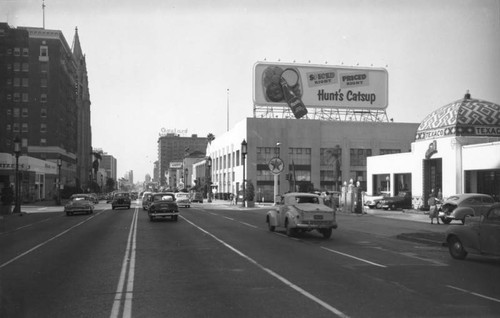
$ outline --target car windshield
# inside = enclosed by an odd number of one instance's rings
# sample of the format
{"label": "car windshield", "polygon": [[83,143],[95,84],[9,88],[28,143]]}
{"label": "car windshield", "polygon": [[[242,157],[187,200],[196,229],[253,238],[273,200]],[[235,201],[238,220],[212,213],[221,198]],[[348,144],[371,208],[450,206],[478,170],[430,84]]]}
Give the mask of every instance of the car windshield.
{"label": "car windshield", "polygon": [[295,199],[296,203],[300,203],[298,204],[304,203],[308,203],[319,204],[320,202],[318,197],[304,196],[296,196]]}
{"label": "car windshield", "polygon": [[75,201],[87,200],[89,199],[85,196],[76,196],[75,198],[74,196],[72,200]]}
{"label": "car windshield", "polygon": [[128,197],[128,194],[124,193],[118,193],[120,194],[115,194],[115,197],[118,198]]}
{"label": "car windshield", "polygon": [[183,194],[176,194],[176,197],[185,198],[189,197],[188,196],[188,194],[187,194],[181,193]]}
{"label": "car windshield", "polygon": [[153,201],[157,202],[158,201],[174,201],[174,199],[173,195],[167,194],[162,194],[158,195],[154,195],[153,200]]}

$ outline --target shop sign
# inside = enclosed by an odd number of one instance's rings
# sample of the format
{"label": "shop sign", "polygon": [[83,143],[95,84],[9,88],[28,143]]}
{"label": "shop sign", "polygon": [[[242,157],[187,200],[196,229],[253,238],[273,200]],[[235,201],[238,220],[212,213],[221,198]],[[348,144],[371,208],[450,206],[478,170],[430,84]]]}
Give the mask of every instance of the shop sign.
{"label": "shop sign", "polygon": [[183,167],[183,163],[181,162],[170,162],[169,166],[171,170],[172,169],[181,169]]}
{"label": "shop sign", "polygon": [[287,106],[286,90],[291,90],[296,97],[307,107],[324,107],[358,109],[386,109],[388,105],[388,74],[386,69],[380,68],[367,68],[295,64],[258,62],[254,67],[254,82],[253,97],[255,105],[268,106],[278,105]]}

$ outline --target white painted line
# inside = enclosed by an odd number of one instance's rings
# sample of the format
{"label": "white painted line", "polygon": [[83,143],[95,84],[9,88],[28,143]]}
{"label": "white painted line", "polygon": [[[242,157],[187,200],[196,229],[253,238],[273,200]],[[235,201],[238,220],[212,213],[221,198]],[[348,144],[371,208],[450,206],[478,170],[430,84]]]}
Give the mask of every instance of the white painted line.
{"label": "white painted line", "polygon": [[[110,317],[115,318],[119,316],[123,298],[124,307],[122,317],[129,318],[131,317],[133,293],[133,289],[135,270],[135,260],[137,224],[138,214],[138,208],[135,209],[127,241],[127,245],[122,263],[122,266],[119,280],[116,292]],[[126,291],[124,293],[125,281],[127,279]]]}
{"label": "white painted line", "polygon": [[91,216],[83,221],[71,227],[66,230],[47,240],[39,244],[23,253],[22,253],[8,261],[0,265],[0,269],[21,258],[34,251],[61,236],[67,233],[73,229],[85,223],[95,217],[96,216]]}
{"label": "white painted line", "polygon": [[335,253],[351,258],[364,262],[368,264],[384,268],[388,267],[387,266],[375,263],[361,258],[355,257],[355,256],[344,253],[327,248],[322,246],[321,248],[331,252]]}
{"label": "white painted line", "polygon": [[256,226],[245,222],[241,222],[240,220],[239,224],[240,223],[247,226],[254,228],[259,228]]}
{"label": "white painted line", "polygon": [[283,283],[301,294],[306,297],[317,303],[326,309],[339,317],[348,318],[348,316],[342,312],[325,302],[303,289],[271,270],[262,265],[250,257],[235,248],[217,237],[209,232],[200,227],[187,219],[185,217],[181,216],[184,220],[204,233],[212,237],[212,238],[228,248],[229,249],[245,259],[270,275],[281,281]]}
{"label": "white painted line", "polygon": [[224,216],[224,218],[228,219],[229,220],[234,221],[234,219],[229,217]]}
{"label": "white painted line", "polygon": [[453,289],[466,293],[482,298],[496,302],[500,303],[500,299],[498,299],[487,296],[477,293],[463,289],[449,285],[445,285],[448,287],[452,289]]}

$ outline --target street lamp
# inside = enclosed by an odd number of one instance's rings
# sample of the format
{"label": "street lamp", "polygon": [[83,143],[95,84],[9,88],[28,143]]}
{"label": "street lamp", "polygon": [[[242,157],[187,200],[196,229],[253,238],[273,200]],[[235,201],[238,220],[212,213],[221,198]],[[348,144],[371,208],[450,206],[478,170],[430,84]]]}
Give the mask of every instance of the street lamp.
{"label": "street lamp", "polygon": [[14,140],[14,151],[16,160],[15,181],[15,204],[13,213],[19,213],[21,212],[20,201],[20,194],[19,173],[19,158],[21,150],[21,145],[20,141],[19,136],[16,136]]}
{"label": "street lamp", "polygon": [[207,176],[208,192],[208,201],[206,202],[211,203],[212,201],[212,196],[211,179],[211,172],[212,160],[210,156],[207,159],[207,164],[208,172]]}
{"label": "street lamp", "polygon": [[245,139],[244,139],[241,144],[241,152],[243,168],[243,182],[242,186],[243,192],[243,200],[242,198],[244,208],[246,199],[245,182],[245,158],[247,154],[247,143]]}
{"label": "street lamp", "polygon": [[62,162],[61,158],[59,158],[57,159],[58,173],[58,178],[57,187],[58,191],[57,198],[57,205],[61,205],[61,198],[60,194],[61,182],[61,170]]}

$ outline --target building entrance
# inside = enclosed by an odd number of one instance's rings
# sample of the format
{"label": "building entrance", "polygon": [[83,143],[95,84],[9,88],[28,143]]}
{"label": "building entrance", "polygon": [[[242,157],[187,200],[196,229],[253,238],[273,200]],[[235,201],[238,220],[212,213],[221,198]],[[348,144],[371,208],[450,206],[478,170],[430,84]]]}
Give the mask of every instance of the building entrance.
{"label": "building entrance", "polygon": [[423,159],[423,193],[422,197],[424,202],[422,202],[424,207],[428,208],[427,201],[432,190],[436,195],[442,188],[442,161],[441,157],[436,159]]}

